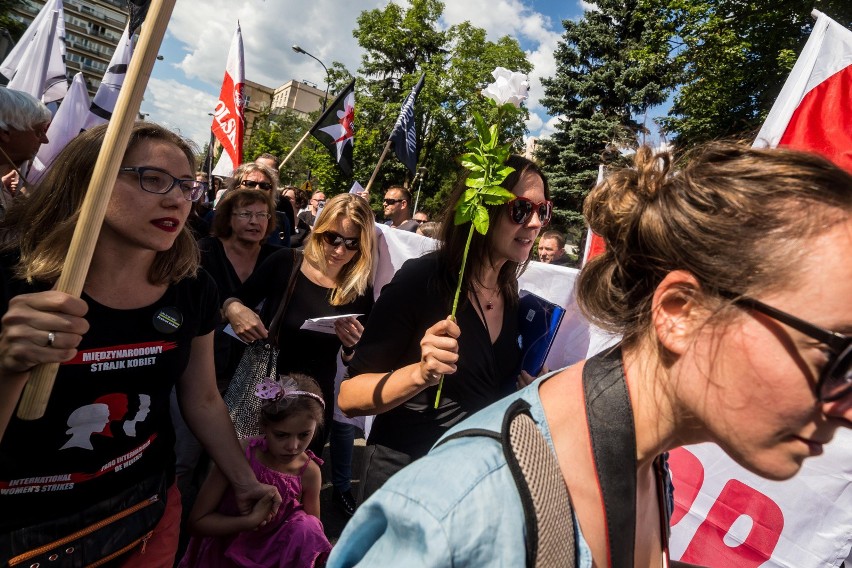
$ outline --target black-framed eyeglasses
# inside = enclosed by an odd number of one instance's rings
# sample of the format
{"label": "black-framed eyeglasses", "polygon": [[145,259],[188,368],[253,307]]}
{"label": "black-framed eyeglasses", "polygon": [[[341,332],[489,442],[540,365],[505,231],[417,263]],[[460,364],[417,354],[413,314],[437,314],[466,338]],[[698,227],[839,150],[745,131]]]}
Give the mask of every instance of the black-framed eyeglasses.
{"label": "black-framed eyeglasses", "polygon": [[258,219],[258,221],[263,220],[269,220],[272,216],[267,212],[260,212],[242,211],[240,212],[234,212],[233,215],[243,220],[250,220],[254,218]]}
{"label": "black-framed eyeglasses", "polygon": [[402,199],[390,199],[386,198],[384,199],[383,200],[383,204],[386,205],[394,205],[402,202],[406,200]]}
{"label": "black-framed eyeglasses", "polygon": [[345,237],[333,231],[327,231],[320,234],[327,244],[335,248],[336,248],[342,245],[348,250],[353,251],[357,251],[361,245],[358,237]]}
{"label": "black-framed eyeglasses", "polygon": [[755,310],[800,332],[826,345],[831,353],[820,374],[817,386],[817,395],[820,401],[829,402],[837,400],[852,392],[852,336],[842,334],[822,328],[750,297],[737,295],[730,292],[722,291],[721,295],[733,301],[735,304]]}
{"label": "black-framed eyeglasses", "polygon": [[185,199],[192,202],[196,201],[204,194],[206,187],[204,183],[194,179],[181,179],[173,176],[164,170],[154,167],[122,167],[119,171],[125,173],[133,173],[137,174],[141,189],[149,193],[158,194],[166,194],[176,185],[178,185]]}
{"label": "black-framed eyeglasses", "polygon": [[249,180],[242,180],[240,183],[241,186],[249,188],[253,188],[260,187],[261,190],[269,191],[273,189],[273,185],[269,182]]}
{"label": "black-framed eyeglasses", "polygon": [[532,216],[533,212],[536,211],[541,222],[542,226],[546,226],[551,220],[553,208],[553,203],[547,200],[537,203],[523,197],[517,197],[507,204],[510,209],[510,217],[513,222],[522,225],[527,223]]}

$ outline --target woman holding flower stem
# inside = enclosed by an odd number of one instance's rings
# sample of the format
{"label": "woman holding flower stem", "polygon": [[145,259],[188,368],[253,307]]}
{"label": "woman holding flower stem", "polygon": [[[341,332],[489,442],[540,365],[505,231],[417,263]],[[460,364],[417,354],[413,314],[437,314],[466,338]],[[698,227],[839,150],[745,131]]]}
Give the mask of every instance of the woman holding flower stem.
{"label": "woman holding flower stem", "polygon": [[[476,219],[457,225],[450,221],[458,215],[456,205],[464,203],[469,187],[464,180],[457,185],[442,223],[442,246],[437,252],[406,262],[378,298],[349,369],[351,378],[343,382],[338,400],[341,410],[350,415],[378,414],[370,432],[359,492],[364,498],[379,488],[390,475],[424,454],[445,431],[464,418],[501,397],[514,388],[518,379],[514,373],[521,353],[517,341],[517,278],[531,258],[533,242],[552,214],[546,180],[536,165],[523,157],[512,155],[506,159],[504,168],[512,168],[499,187],[514,197],[513,201],[475,206],[490,217],[485,234],[469,229]],[[461,290],[454,319],[446,316],[457,290]],[[438,408],[433,407],[442,376],[447,376]],[[467,266],[459,279],[461,265]]]}
{"label": "woman holding flower stem", "polygon": [[[469,151],[461,157],[467,172],[454,189],[442,222],[441,247],[436,253],[408,261],[382,291],[348,372],[352,378],[342,384],[338,400],[341,410],[351,415],[377,414],[369,438],[359,492],[362,501],[379,488],[391,475],[426,452],[448,428],[512,390],[516,384],[533,380],[527,374],[514,375],[521,352],[517,342],[517,279],[531,258],[533,243],[542,227],[549,222],[552,211],[546,178],[532,161],[510,154],[510,144],[499,144],[499,123],[488,128],[479,114],[473,115],[477,138],[467,144]],[[498,109],[498,116],[517,109],[527,92],[526,76],[499,68],[493,74],[497,81],[482,92]],[[444,374],[449,376],[447,389],[442,389]]]}

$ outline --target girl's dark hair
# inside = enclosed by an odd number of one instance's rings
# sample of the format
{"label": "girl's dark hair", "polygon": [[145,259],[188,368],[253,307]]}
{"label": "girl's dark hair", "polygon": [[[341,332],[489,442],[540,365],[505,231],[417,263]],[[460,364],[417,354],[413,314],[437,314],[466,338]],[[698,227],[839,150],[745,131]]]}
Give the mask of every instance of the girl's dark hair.
{"label": "girl's dark hair", "polygon": [[[438,284],[446,291],[454,292],[470,228],[470,222],[460,225],[454,223],[455,207],[467,189],[465,183],[467,173],[457,182],[441,216],[440,231],[440,246],[438,255],[441,274]],[[470,291],[480,267],[492,261],[494,230],[500,219],[509,214],[506,205],[484,205],[488,210],[490,222],[489,229],[484,236],[475,230],[471,239],[467,264],[462,284],[462,292]],[[500,185],[511,192],[527,171],[540,177],[543,183],[545,199],[550,199],[549,185],[543,172],[536,163],[520,155],[510,155],[504,164],[515,169]],[[532,248],[529,258],[521,264],[511,261],[504,262],[498,277],[498,285],[504,298],[512,305],[517,302],[517,279],[523,273],[532,257]],[[460,301],[466,301],[467,293],[462,293]]]}
{"label": "girl's dark hair", "polygon": [[[324,422],[324,408],[320,401],[313,397],[304,395],[299,395],[264,401],[261,408],[260,419],[261,426],[279,422],[299,412],[308,413],[316,422],[318,427],[322,427]],[[315,380],[305,375],[292,373],[288,376],[280,376],[279,380],[285,384],[290,380],[294,381],[298,390],[312,393],[322,399],[322,392]]]}
{"label": "girl's dark hair", "polygon": [[714,142],[697,149],[680,170],[676,169],[673,157],[667,152],[656,153],[649,147],[639,148],[632,167],[614,171],[587,195],[583,211],[590,228],[605,240],[606,251],[588,263],[580,273],[577,285],[578,303],[583,312],[596,326],[622,335],[624,344],[633,344],[650,328],[652,299],[658,285],[669,272],[682,269],[692,274],[702,286],[702,299],[717,301],[721,291],[752,295],[795,287],[798,264],[809,249],[803,242],[828,230],[836,223],[848,217],[852,208],[852,176],[821,156],[787,149],[757,149],[729,142]]}

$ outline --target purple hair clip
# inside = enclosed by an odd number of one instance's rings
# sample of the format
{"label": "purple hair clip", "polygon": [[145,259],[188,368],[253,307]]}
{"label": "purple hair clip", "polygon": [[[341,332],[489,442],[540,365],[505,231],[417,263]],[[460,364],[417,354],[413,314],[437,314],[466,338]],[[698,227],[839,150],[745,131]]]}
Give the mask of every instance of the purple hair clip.
{"label": "purple hair clip", "polygon": [[283,382],[266,376],[255,388],[255,395],[264,400],[271,400],[276,401],[285,398],[300,396],[306,396],[317,400],[325,409],[325,403],[322,397],[310,392],[298,389],[296,382],[290,377],[285,384]]}

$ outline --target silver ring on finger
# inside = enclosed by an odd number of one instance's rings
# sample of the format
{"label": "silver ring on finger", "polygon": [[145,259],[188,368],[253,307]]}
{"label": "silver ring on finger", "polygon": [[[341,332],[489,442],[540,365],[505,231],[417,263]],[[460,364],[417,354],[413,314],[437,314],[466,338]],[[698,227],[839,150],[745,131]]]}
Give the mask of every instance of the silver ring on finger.
{"label": "silver ring on finger", "polygon": [[47,347],[53,347],[55,342],[56,336],[55,332],[50,331],[52,332],[48,332],[47,337]]}

